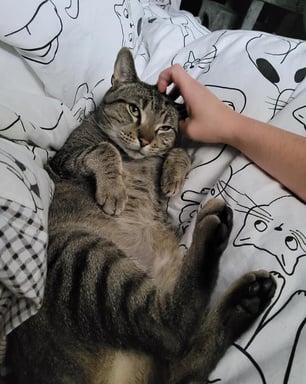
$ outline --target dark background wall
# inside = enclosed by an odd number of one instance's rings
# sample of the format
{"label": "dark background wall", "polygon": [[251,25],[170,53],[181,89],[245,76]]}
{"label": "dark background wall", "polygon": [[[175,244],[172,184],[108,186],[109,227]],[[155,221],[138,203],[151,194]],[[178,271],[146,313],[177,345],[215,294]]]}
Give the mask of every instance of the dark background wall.
{"label": "dark background wall", "polygon": [[[255,29],[294,38],[306,39],[306,33],[302,15],[294,13],[274,5],[269,4],[265,4],[262,10],[253,29]],[[211,0],[230,8],[237,16],[237,22],[230,28],[239,28],[251,3],[251,0]],[[181,8],[189,11],[196,15],[197,15],[200,9],[202,1],[200,0],[182,0]],[[208,22],[204,18],[203,24],[209,28]],[[226,25],[225,28],[229,28]]]}

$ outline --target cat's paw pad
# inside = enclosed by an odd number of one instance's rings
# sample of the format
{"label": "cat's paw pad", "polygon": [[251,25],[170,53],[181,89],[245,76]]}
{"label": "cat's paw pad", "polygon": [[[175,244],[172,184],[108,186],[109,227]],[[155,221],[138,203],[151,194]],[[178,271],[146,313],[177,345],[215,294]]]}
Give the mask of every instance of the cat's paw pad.
{"label": "cat's paw pad", "polygon": [[225,319],[226,327],[231,334],[232,341],[239,337],[244,331],[246,331],[253,322],[264,310],[270,303],[276,289],[276,282],[272,275],[268,272],[263,270],[252,272],[246,274],[236,281],[225,295],[223,300],[221,317]]}
{"label": "cat's paw pad", "polygon": [[200,234],[202,234],[202,237],[206,239],[215,250],[221,253],[227,245],[229,236],[231,232],[233,223],[233,214],[231,208],[227,206],[223,200],[216,199],[212,199],[207,202],[199,211],[197,217],[196,227],[196,231]]}
{"label": "cat's paw pad", "polygon": [[237,304],[238,310],[247,312],[251,317],[256,316],[262,312],[267,306],[270,303],[271,299],[274,295],[276,288],[276,284],[275,280],[269,272],[262,270],[259,271],[251,272],[247,274],[242,277],[240,289],[238,291],[238,296],[241,295]]}
{"label": "cat's paw pad", "polygon": [[118,182],[113,184],[106,187],[105,185],[100,187],[97,184],[96,196],[96,200],[99,205],[102,209],[105,214],[111,216],[116,216],[120,215],[125,208],[128,199],[125,187],[123,182]]}

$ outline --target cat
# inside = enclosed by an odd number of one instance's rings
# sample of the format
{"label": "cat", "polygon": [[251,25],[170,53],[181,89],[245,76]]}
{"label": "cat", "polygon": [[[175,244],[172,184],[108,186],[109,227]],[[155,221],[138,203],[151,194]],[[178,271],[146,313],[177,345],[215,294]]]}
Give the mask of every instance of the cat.
{"label": "cat", "polygon": [[180,254],[178,237],[167,221],[165,203],[168,197],[178,193],[190,168],[190,159],[185,150],[177,145],[179,115],[176,106],[167,96],[158,92],[156,86],[143,83],[138,79],[132,55],[126,47],[119,51],[115,64],[111,85],[98,109],[73,132],[49,164],[49,172],[55,183],[55,192],[49,214],[48,272],[43,306],[39,312],[20,326],[9,335],[8,360],[16,384],[129,384],[161,384],[206,383],[210,373],[231,343],[245,331],[269,303],[275,291],[275,281],[267,271],[250,272],[234,282],[215,307],[207,309],[217,277],[220,257],[227,244],[232,225],[232,211],[222,200],[212,199],[198,213],[192,243],[185,257]]}

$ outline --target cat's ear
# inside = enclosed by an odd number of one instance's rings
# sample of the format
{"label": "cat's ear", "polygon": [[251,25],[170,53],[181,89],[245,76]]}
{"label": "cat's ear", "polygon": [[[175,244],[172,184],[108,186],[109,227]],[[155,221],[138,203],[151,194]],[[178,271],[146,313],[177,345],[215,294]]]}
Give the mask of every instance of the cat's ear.
{"label": "cat's ear", "polygon": [[116,87],[123,83],[127,83],[139,81],[136,71],[133,56],[128,48],[123,47],[118,53],[114,67],[114,72],[111,81],[113,87]]}

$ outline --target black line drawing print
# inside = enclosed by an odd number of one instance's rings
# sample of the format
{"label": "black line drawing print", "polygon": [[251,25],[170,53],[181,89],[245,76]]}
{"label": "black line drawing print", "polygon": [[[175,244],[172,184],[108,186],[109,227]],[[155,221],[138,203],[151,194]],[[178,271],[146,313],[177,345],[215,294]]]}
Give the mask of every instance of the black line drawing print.
{"label": "black line drawing print", "polygon": [[[290,319],[290,324],[287,324],[287,332],[283,337],[290,341],[287,349],[278,354],[278,362],[277,366],[279,382],[288,383],[292,372],[296,373],[292,368],[295,362],[300,363],[304,360],[304,345],[301,339],[301,335],[304,329],[306,314],[306,290],[297,290],[290,293],[286,299],[280,300],[282,296],[278,297],[275,303],[267,310],[251,338],[247,341],[245,346],[239,345],[235,342],[235,347],[239,349],[242,353],[247,354],[250,359],[250,363],[253,364],[261,379],[260,384],[267,384],[273,381],[272,377],[275,372],[271,373],[271,369],[263,364],[259,364],[260,358],[257,345],[259,342],[264,351],[269,349],[269,344],[281,345],[282,331],[284,327],[284,319]],[[276,311],[272,314],[270,313],[277,301],[281,301]],[[281,275],[274,273],[274,276],[280,285]],[[282,289],[284,295],[285,285],[283,284]],[[302,372],[299,367],[297,372]]]}
{"label": "black line drawing print", "polygon": [[196,215],[200,205],[200,203],[209,192],[209,188],[204,188],[199,191],[189,190],[185,190],[181,195],[181,199],[183,203],[184,201],[184,206],[181,210],[179,214],[179,229],[180,233],[184,234],[195,216]]}
{"label": "black line drawing print", "polygon": [[306,105],[303,106],[298,108],[293,111],[293,116],[298,122],[302,124],[305,130],[306,130]]}
{"label": "black line drawing print", "polygon": [[69,4],[66,8],[65,6],[65,11],[68,16],[73,19],[77,19],[79,15],[79,0],[69,0]]}
{"label": "black line drawing print", "polygon": [[210,90],[224,103],[229,107],[235,111],[242,113],[244,110],[246,105],[247,99],[246,94],[241,90],[237,88],[227,87],[217,85],[207,84],[206,85]]}
{"label": "black line drawing print", "polygon": [[79,85],[75,93],[72,109],[73,115],[80,124],[88,114],[95,111],[97,107],[95,101],[94,91],[105,79],[103,78],[94,85],[91,90],[88,83],[83,83]]}
{"label": "black line drawing print", "polygon": [[13,111],[14,116],[12,121],[8,122],[7,121],[3,121],[6,116],[7,118],[7,113],[4,114],[5,117],[2,118],[1,125],[3,124],[5,126],[3,127],[0,126],[0,132],[8,131],[10,129],[14,127],[14,130],[16,130],[16,126],[20,125],[18,130],[22,129],[21,130],[24,132],[26,132],[26,130],[23,122],[20,115],[19,115],[14,112]]}
{"label": "black line drawing print", "polygon": [[122,46],[124,46],[130,48],[134,48],[135,44],[135,37],[134,39],[135,31],[135,24],[133,19],[132,18],[132,14],[130,6],[130,4],[127,0],[123,0],[123,2],[122,3],[118,3],[114,5],[114,10],[119,20],[122,32]]}
{"label": "black line drawing print", "polygon": [[[287,366],[286,371],[284,378],[284,384],[288,384],[291,383],[291,376],[294,376],[294,373],[299,371],[299,368],[300,364],[296,364],[299,366],[295,369],[296,357],[298,355],[303,355],[305,354],[306,332],[306,317],[305,317],[299,326],[297,332],[293,345],[289,361]],[[301,290],[300,294],[306,296],[306,292]],[[305,375],[300,376],[305,378]],[[293,378],[292,383],[294,380]]]}
{"label": "black line drawing print", "polygon": [[[41,2],[33,13],[32,17],[28,20],[19,28],[4,35],[7,39],[7,43],[14,45],[25,59],[46,65],[51,63],[55,57],[59,47],[59,37],[63,29],[63,24],[55,4],[50,0],[46,0]],[[37,40],[39,41],[41,45],[37,46]],[[48,24],[43,21],[48,19]],[[37,35],[39,32],[39,39],[37,39]],[[42,31],[42,25],[43,27],[43,34]]]}
{"label": "black line drawing print", "polygon": [[172,18],[170,16],[170,20],[172,24],[176,25],[180,28],[183,38],[183,46],[185,47],[189,44],[193,42],[207,33],[204,29],[200,24],[193,21],[192,18],[188,17],[188,15],[183,15],[185,16],[179,16]]}
{"label": "black line drawing print", "polygon": [[[178,227],[179,232],[182,236],[186,232],[193,220],[203,199],[210,193],[211,185],[203,185],[203,182],[196,186],[193,181],[197,179],[202,180],[201,175],[206,174],[210,174],[211,168],[218,169],[226,161],[227,153],[225,152],[226,146],[215,148],[210,151],[201,145],[196,145],[190,154],[192,158],[196,159],[193,163],[192,167],[186,179],[184,189],[180,196],[176,196],[168,201],[168,210],[173,201],[176,207],[177,217],[175,222]],[[179,211],[179,207],[181,207]]]}
{"label": "black line drawing print", "polygon": [[[287,207],[292,206],[295,199],[292,195],[284,195],[273,200],[266,204],[260,204],[258,205],[253,202],[253,206],[245,211],[245,218],[242,226],[234,240],[234,246],[238,247],[243,246],[250,246],[273,256],[274,256],[282,269],[288,275],[293,275],[300,259],[306,257],[306,234],[301,230],[294,227],[292,223],[288,223],[285,215],[279,218],[281,212],[287,213]],[[242,206],[239,212],[243,212]],[[267,237],[264,236],[267,232]]]}
{"label": "black line drawing print", "polygon": [[259,252],[257,257],[269,255],[275,258],[280,267],[282,272],[289,276],[293,275],[298,265],[306,255],[306,233],[305,229],[296,227],[294,217],[298,217],[303,204],[297,200],[293,195],[287,193],[270,199],[264,203],[258,203],[245,191],[241,190],[241,185],[239,188],[234,186],[234,176],[243,173],[249,174],[245,177],[250,177],[251,171],[247,168],[253,166],[252,162],[248,162],[234,172],[232,165],[228,165],[227,176],[225,172],[223,178],[219,180],[211,191],[212,197],[220,197],[237,212],[241,216],[242,224],[235,236],[233,242],[233,247],[251,247],[256,248]]}
{"label": "black line drawing print", "polygon": [[[255,326],[240,339],[234,343],[231,352],[231,356],[240,368],[239,370],[243,375],[247,373],[248,379],[247,383],[258,384],[267,384],[271,382],[279,382],[289,384],[291,379],[298,372],[301,373],[301,363],[304,359],[306,336],[306,292],[303,288],[291,291],[288,283],[285,277],[278,272],[272,271],[271,272],[277,282],[277,290],[271,304],[264,313]],[[271,369],[271,362],[266,365],[263,356],[263,351],[268,351],[271,346],[276,345],[275,354],[277,366]],[[227,382],[226,370],[223,370],[222,363],[213,374],[214,382]],[[279,346],[285,346],[280,353],[277,353]],[[286,332],[283,332],[286,321]],[[293,367],[297,364],[297,371]]]}
{"label": "black line drawing print", "polygon": [[[293,93],[297,85],[298,84],[303,81],[306,76],[306,67],[297,68],[293,59],[291,67],[287,63],[300,47],[304,46],[305,43],[301,41],[285,39],[279,37],[274,49],[271,43],[269,45],[268,51],[258,51],[258,46],[265,47],[265,41],[268,37],[261,33],[249,40],[246,44],[246,51],[250,60],[264,78],[274,87],[275,95],[271,95],[267,101],[269,108],[272,112],[272,119],[276,113],[285,107],[291,99]],[[291,71],[292,66],[292,74],[287,72],[289,67]],[[286,61],[286,65],[282,66]]]}
{"label": "black line drawing print", "polygon": [[22,146],[29,151],[32,155],[33,160],[36,160],[38,155],[41,157],[43,157],[45,164],[49,159],[50,155],[48,150],[44,149],[39,146],[35,144],[30,140],[14,139],[9,139],[12,141],[18,144],[24,145]]}
{"label": "black line drawing print", "polygon": [[153,1],[150,0],[150,2],[153,2],[152,3],[157,5],[161,8],[165,10],[167,10],[170,6],[171,8],[171,0],[157,0]]}
{"label": "black line drawing print", "polygon": [[[56,122],[52,125],[48,127],[46,126],[41,126],[39,127],[40,129],[49,131],[54,130],[58,127],[64,114],[64,111],[62,110],[57,118]],[[61,105],[63,105],[62,102]]]}
{"label": "black line drawing print", "polygon": [[191,70],[196,67],[196,68],[200,68],[202,71],[203,69],[202,73],[206,73],[210,70],[210,65],[214,60],[216,58],[216,54],[217,50],[213,48],[213,50],[206,54],[202,57],[196,57],[193,51],[190,51],[188,57],[187,61],[183,64],[183,67],[186,71]]}
{"label": "black line drawing print", "polygon": [[[20,184],[26,188],[22,189],[27,193],[33,203],[33,208],[34,212],[42,211],[43,209],[40,193],[39,187],[35,175],[31,170],[10,154],[1,148],[0,149],[0,164],[3,164],[6,170],[15,176],[23,184]],[[21,188],[20,195],[23,193]]]}
{"label": "black line drawing print", "polygon": [[173,64],[178,63],[182,65],[187,72],[196,68],[201,68],[201,74],[206,74],[210,69],[211,65],[214,61],[217,56],[218,51],[217,47],[217,43],[226,32],[226,31],[220,34],[215,41],[210,47],[206,47],[205,53],[199,52],[199,49],[203,49],[196,41],[194,48],[189,50],[188,52],[183,50],[183,51],[174,56],[170,63]]}

